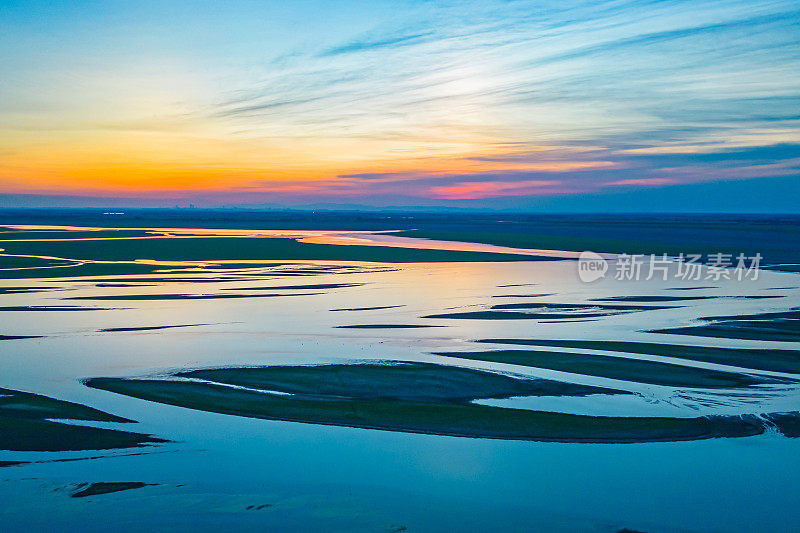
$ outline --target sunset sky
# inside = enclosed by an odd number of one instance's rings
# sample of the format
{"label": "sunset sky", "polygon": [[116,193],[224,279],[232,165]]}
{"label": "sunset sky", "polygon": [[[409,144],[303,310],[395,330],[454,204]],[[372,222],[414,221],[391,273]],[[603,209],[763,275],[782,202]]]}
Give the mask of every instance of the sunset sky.
{"label": "sunset sky", "polygon": [[610,209],[664,201],[672,205],[707,198],[712,210],[749,201],[755,211],[789,210],[800,195],[800,9],[792,1],[489,1],[475,2],[371,1],[81,2],[0,2],[0,192],[3,205],[168,205],[191,202],[201,206],[318,203],[489,207],[606,206]]}

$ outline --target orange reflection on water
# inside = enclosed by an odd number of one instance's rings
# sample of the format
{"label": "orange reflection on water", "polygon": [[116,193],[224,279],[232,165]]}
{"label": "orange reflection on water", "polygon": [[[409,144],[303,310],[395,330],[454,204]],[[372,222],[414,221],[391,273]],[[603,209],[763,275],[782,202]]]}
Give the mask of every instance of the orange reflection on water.
{"label": "orange reflection on water", "polygon": [[[479,243],[437,240],[396,236],[391,233],[401,230],[371,231],[327,230],[280,230],[189,228],[112,228],[44,225],[15,225],[6,227],[21,230],[44,231],[142,231],[149,234],[145,236],[119,237],[83,237],[73,240],[114,240],[164,238],[189,238],[193,237],[216,238],[271,238],[292,239],[302,243],[329,245],[356,246],[377,246],[399,248],[524,255],[570,259],[577,258],[581,252],[557,250],[518,248]],[[71,239],[21,239],[27,241],[62,241]]]}

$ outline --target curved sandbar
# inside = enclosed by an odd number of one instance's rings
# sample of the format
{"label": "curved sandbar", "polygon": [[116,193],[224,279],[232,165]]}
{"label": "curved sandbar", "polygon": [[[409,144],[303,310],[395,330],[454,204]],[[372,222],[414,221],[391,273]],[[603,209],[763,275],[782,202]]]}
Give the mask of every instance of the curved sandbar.
{"label": "curved sandbar", "polygon": [[551,351],[529,350],[494,350],[489,351],[455,352],[434,352],[435,355],[524,366],[635,382],[678,387],[723,388],[743,387],[773,382],[773,380],[756,378],[749,375],[650,361],[622,357]]}
{"label": "curved sandbar", "polygon": [[676,334],[694,336],[769,341],[800,341],[800,309],[786,311],[744,315],[702,317],[702,320],[712,321],[705,325],[652,330],[651,333]]}
{"label": "curved sandbar", "polygon": [[482,339],[475,341],[480,343],[575,348],[654,355],[664,356],[681,359],[693,360],[777,372],[800,373],[800,350],[773,349],[729,348],[623,341],[609,340],[563,340],[541,339],[507,339]]}
{"label": "curved sandbar", "polygon": [[21,451],[70,451],[110,449],[136,447],[145,444],[166,441],[147,435],[137,433],[54,422],[48,419],[61,419],[106,422],[129,423],[134,422],[84,405],[59,400],[35,394],[0,388],[0,450]]}
{"label": "curved sandbar", "polygon": [[[156,402],[210,412],[265,419],[450,436],[560,442],[629,443],[692,440],[720,437],[740,437],[762,434],[768,423],[754,415],[682,418],[632,417],[602,417],[505,408],[470,403],[471,399],[516,395],[535,384],[500,374],[416,363],[407,365],[328,365],[313,367],[276,367],[200,370],[179,373],[175,377],[195,378],[195,381],[109,378],[94,378],[85,383],[91,387]],[[441,376],[451,377],[442,383]],[[417,380],[415,372],[423,372]],[[450,374],[450,368],[459,374]]]}

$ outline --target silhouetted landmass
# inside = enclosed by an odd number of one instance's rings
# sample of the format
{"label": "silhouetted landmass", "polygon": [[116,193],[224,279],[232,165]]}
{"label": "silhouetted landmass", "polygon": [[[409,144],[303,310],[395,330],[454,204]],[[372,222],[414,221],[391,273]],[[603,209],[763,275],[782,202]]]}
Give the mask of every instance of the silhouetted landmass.
{"label": "silhouetted landmass", "polygon": [[266,294],[260,293],[258,294],[136,294],[114,295],[83,296],[64,298],[66,300],[84,300],[107,301],[148,301],[171,300],[200,300],[223,299],[262,298],[294,296],[306,296],[322,294],[322,293],[282,294]]}
{"label": "silhouetted landmass", "polygon": [[97,482],[87,485],[81,485],[78,490],[72,493],[70,497],[77,498],[81,498],[106,494],[142,488],[151,485],[143,482]]}
{"label": "silhouetted landmass", "polygon": [[428,328],[445,327],[447,326],[435,325],[413,324],[357,324],[355,325],[346,325],[336,326],[336,328],[343,329],[405,329]]}
{"label": "silhouetted landmass", "polygon": [[15,312],[34,311],[38,312],[49,311],[87,311],[110,310],[107,308],[83,307],[77,306],[38,306],[32,305],[30,306],[0,306],[0,312]]}
{"label": "silhouetted landmass", "polygon": [[548,346],[655,355],[762,370],[792,373],[800,373],[800,350],[770,349],[727,348],[624,341],[594,340],[515,339],[482,339],[475,342],[484,343],[535,346]]}
{"label": "silhouetted landmass", "polygon": [[586,310],[591,311],[595,310],[631,312],[674,308],[677,306],[647,306],[607,304],[603,303],[577,304],[547,303],[537,302],[523,302],[519,303],[510,303],[493,305],[490,309],[520,309],[553,310],[557,311],[566,310],[572,310],[579,311]]}
{"label": "silhouetted landmass", "polygon": [[751,340],[778,341],[800,341],[800,310],[796,309],[789,311],[744,315],[703,317],[702,320],[713,321],[705,325],[651,330],[652,333],[674,334],[694,336]]}
{"label": "silhouetted landmass", "polygon": [[643,383],[680,387],[724,388],[742,387],[773,382],[773,380],[754,377],[747,375],[629,358],[564,352],[525,350],[495,350],[474,352],[434,352],[436,355],[525,366]]}
{"label": "silhouetted landmass", "polygon": [[[328,365],[305,367],[271,367],[200,370],[177,373],[176,377],[190,377],[196,381],[141,379],[97,378],[86,381],[88,386],[147,400],[212,412],[256,418],[454,436],[562,442],[622,443],[671,441],[759,435],[772,423],[754,415],[686,418],[634,417],[600,417],[496,407],[471,403],[475,399],[492,397],[499,398],[522,395],[587,394],[586,386],[532,379],[519,379],[483,371],[421,363],[399,364]],[[799,415],[789,412],[789,419]]]}
{"label": "silhouetted landmass", "polygon": [[538,293],[534,294],[513,294],[495,295],[491,297],[498,298],[536,298],[543,297],[552,296],[556,293]]}
{"label": "silhouetted landmass", "polygon": [[104,332],[124,332],[147,331],[159,330],[177,328],[201,326],[210,325],[208,324],[185,324],[181,325],[173,325],[151,326],[129,327],[119,327],[105,328],[97,331]]}
{"label": "silhouetted landmass", "polygon": [[8,389],[0,388],[0,450],[23,451],[62,451],[125,448],[164,441],[148,435],[123,431],[56,422],[49,419],[57,419],[126,423],[133,421],[79,404],[58,400],[44,396]]}
{"label": "silhouetted landmass", "polygon": [[395,308],[404,307],[404,305],[392,305],[388,306],[379,306],[367,307],[345,308],[331,309],[330,311],[334,312],[345,311],[366,311],[377,310],[390,309]]}
{"label": "silhouetted landmass", "polygon": [[618,301],[637,302],[663,302],[686,301],[712,299],[717,298],[714,296],[665,296],[660,295],[656,296],[618,296],[592,299],[592,301],[603,302],[614,302]]}

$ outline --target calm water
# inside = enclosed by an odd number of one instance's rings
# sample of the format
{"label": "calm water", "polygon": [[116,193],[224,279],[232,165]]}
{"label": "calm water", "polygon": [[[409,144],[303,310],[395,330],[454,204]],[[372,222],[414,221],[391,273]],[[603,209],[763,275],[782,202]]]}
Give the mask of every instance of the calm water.
{"label": "calm water", "polygon": [[[135,287],[100,287],[88,279],[4,280],[0,286],[50,286],[46,292],[0,294],[1,306],[75,305],[110,309],[87,311],[3,311],[0,317],[3,335],[41,335],[45,338],[4,341],[0,345],[0,386],[81,403],[139,421],[133,430],[169,439],[167,444],[116,452],[0,452],[0,460],[44,462],[0,469],[0,522],[4,531],[21,531],[59,522],[62,530],[120,530],[210,530],[226,525],[314,531],[531,531],[616,531],[623,528],[645,531],[718,531],[791,530],[799,521],[800,442],[771,431],[755,437],[644,444],[568,444],[447,437],[243,418],[159,404],[88,388],[80,380],[92,377],[159,376],[185,368],[394,360],[425,361],[542,377],[632,391],[630,396],[515,398],[484,403],[549,411],[597,415],[694,417],[706,414],[749,414],[800,410],[800,385],[791,381],[736,390],[684,389],[517,366],[441,357],[430,352],[501,349],[471,342],[480,338],[629,340],[706,346],[799,349],[800,344],[655,334],[646,330],[694,325],[699,317],[781,311],[800,306],[800,278],[791,273],[763,272],[757,281],[679,282],[673,280],[580,283],[573,261],[359,265],[349,271],[298,277],[273,277],[274,269],[233,269],[216,275],[256,274],[252,280],[221,279],[217,282],[166,281]],[[630,295],[684,295],[726,297],[678,302],[679,307],[606,316],[584,321],[422,319],[424,315],[482,310],[496,304],[516,302],[581,303],[595,298]],[[194,300],[97,301],[62,298],[124,294],[221,294],[236,288],[329,283],[362,284],[323,290],[285,290],[286,297]],[[90,498],[69,498],[69,493],[78,482],[142,481],[153,486]],[[336,329],[354,324],[434,324],[448,327],[419,329]],[[206,325],[150,331],[104,332],[100,329],[202,323]],[[647,358],[705,368],[740,370],[713,364],[651,356]],[[377,306],[399,306],[383,310],[331,311]],[[751,370],[751,374],[798,378],[791,375]],[[694,286],[714,286],[689,292],[670,289]],[[730,296],[780,295],[770,300]]]}

